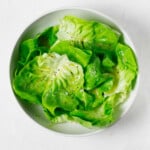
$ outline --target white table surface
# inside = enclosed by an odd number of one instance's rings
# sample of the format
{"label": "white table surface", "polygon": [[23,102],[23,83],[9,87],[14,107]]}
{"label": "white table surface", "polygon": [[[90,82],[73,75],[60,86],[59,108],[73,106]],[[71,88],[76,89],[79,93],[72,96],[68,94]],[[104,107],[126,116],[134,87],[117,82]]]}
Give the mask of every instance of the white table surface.
{"label": "white table surface", "polygon": [[[0,121],[0,150],[72,150],[76,150],[78,149],[87,150],[150,150],[150,100],[149,96],[150,92],[150,0],[0,0]],[[95,9],[102,12],[116,20],[116,22],[120,23],[130,36],[137,49],[141,74],[140,85],[136,99],[129,112],[117,123],[113,126],[102,132],[91,136],[79,137],[68,137],[55,134],[41,127],[29,118],[20,107],[13,95],[10,87],[9,76],[9,63],[13,47],[17,39],[26,26],[30,24],[34,20],[46,12],[59,7],[66,7],[69,6],[76,6]]]}

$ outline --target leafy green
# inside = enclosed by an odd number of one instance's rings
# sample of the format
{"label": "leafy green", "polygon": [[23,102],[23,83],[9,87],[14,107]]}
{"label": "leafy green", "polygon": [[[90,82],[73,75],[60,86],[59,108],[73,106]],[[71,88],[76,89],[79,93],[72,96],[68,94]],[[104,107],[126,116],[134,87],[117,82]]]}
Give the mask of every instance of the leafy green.
{"label": "leafy green", "polygon": [[81,88],[83,87],[84,80],[83,75],[83,71],[81,66],[73,62],[69,61],[66,55],[61,56],[55,53],[51,53],[47,54],[46,53],[44,54],[36,57],[26,65],[25,66],[19,73],[15,78],[13,82],[14,88],[16,93],[22,98],[35,103],[41,102],[41,100],[43,93],[47,88],[51,87],[51,90],[54,91],[58,89],[61,87],[65,88],[69,93],[73,93],[77,91]]}
{"label": "leafy green", "polygon": [[95,99],[94,99],[93,95],[92,95],[84,90],[85,89],[81,89],[76,95],[76,96],[79,100],[79,101],[83,103],[81,103],[82,105],[81,104],[80,109],[86,109],[87,110],[92,108],[93,103]]}
{"label": "leafy green", "polygon": [[50,115],[56,116],[60,114],[66,113],[75,109],[76,109],[79,103],[78,101],[73,94],[68,92],[64,89],[62,89],[54,91],[51,89],[49,89],[45,91],[42,98],[42,103],[43,107],[44,107],[52,114]]}
{"label": "leafy green", "polygon": [[110,103],[109,103],[105,101],[100,107],[94,108],[96,109],[85,111],[87,110],[75,110],[71,112],[71,115],[74,116],[78,117],[84,120],[88,121],[92,123],[92,125],[101,126],[107,126],[108,124],[110,125],[113,121],[113,107],[110,101]]}
{"label": "leafy green", "polygon": [[89,62],[92,55],[92,51],[88,50],[86,50],[84,51],[76,47],[72,46],[69,42],[65,41],[59,41],[51,47],[50,52],[55,52],[61,54],[67,54],[67,56],[68,56],[70,60],[74,61],[80,64],[84,67],[87,66],[87,65]]}
{"label": "leafy green", "polygon": [[102,83],[100,87],[101,91],[105,92],[109,91],[113,88],[114,84],[114,79],[112,75],[112,77],[110,76],[103,84]]}
{"label": "leafy green", "polygon": [[105,55],[105,56],[102,62],[102,66],[105,68],[110,68],[115,66],[116,65],[112,58],[111,59],[109,55]]}
{"label": "leafy green", "polygon": [[93,58],[86,68],[85,69],[85,88],[86,90],[90,90],[97,87],[98,86],[102,83],[106,81],[109,77],[110,76],[106,75],[102,72],[100,59],[97,57],[93,57]]}
{"label": "leafy green", "polygon": [[51,124],[56,124],[70,121],[76,122],[86,127],[90,128],[94,126],[103,127],[109,126],[118,119],[122,112],[122,105],[126,101],[135,85],[138,74],[138,66],[134,52],[131,48],[124,43],[123,39],[123,35],[109,26],[100,22],[91,20],[85,20],[72,16],[65,16],[58,25],[49,27],[42,32],[29,39],[22,41],[19,48],[19,56],[12,84],[15,94],[22,100],[41,105],[46,116],[50,121]]}
{"label": "leafy green", "polygon": [[37,43],[35,39],[29,39],[27,40],[26,40],[21,44],[20,49],[20,58],[19,56],[20,61],[19,62],[22,67],[34,57],[35,57],[35,55],[40,53],[39,49],[37,47]]}
{"label": "leafy green", "polygon": [[101,105],[104,101],[105,100],[104,93],[101,89],[102,88],[98,87],[94,89],[89,92],[94,96],[94,101],[92,105],[93,108],[95,108]]}
{"label": "leafy green", "polygon": [[48,28],[43,32],[38,34],[36,37],[37,42],[39,47],[43,47],[47,49],[47,50],[56,42],[57,38],[56,33],[58,32],[59,28],[58,24],[57,26],[53,26]]}
{"label": "leafy green", "polygon": [[117,106],[126,99],[124,98],[122,93],[118,93],[111,96],[105,98],[105,99],[101,105],[91,110],[77,110],[77,109],[71,112],[71,116],[74,116],[81,119],[82,120],[89,122],[93,125],[95,126],[99,126],[101,127],[110,125],[115,122],[119,115],[121,111],[119,107]]}
{"label": "leafy green", "polygon": [[119,37],[120,34],[116,31],[108,26],[102,23],[94,21],[89,21],[85,20],[72,16],[65,16],[62,20],[60,24],[59,30],[57,34],[58,39],[61,40],[66,40],[78,47],[88,49],[93,49],[98,53],[102,50],[113,50],[117,44]]}
{"label": "leafy green", "polygon": [[121,92],[131,90],[132,86],[133,88],[132,81],[136,78],[138,69],[137,63],[134,55],[132,50],[131,49],[131,48],[125,45],[118,43],[118,44],[115,51],[117,56],[118,64],[116,68],[116,72],[118,77],[118,86],[116,90],[117,92]]}
{"label": "leafy green", "polygon": [[55,27],[50,27],[43,32],[38,34],[35,38],[29,39],[26,40],[22,42],[20,46],[19,61],[18,70],[19,70],[26,64],[36,56],[41,55],[46,52],[48,52],[49,49],[54,43],[57,39],[56,34],[58,30],[58,26],[53,26]]}

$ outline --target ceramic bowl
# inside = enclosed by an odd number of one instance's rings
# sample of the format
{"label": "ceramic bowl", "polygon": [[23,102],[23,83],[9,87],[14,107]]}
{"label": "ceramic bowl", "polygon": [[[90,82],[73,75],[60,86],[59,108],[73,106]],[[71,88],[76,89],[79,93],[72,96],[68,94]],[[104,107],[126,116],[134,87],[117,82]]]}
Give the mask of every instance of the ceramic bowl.
{"label": "ceramic bowl", "polygon": [[[12,83],[12,80],[18,57],[19,46],[22,41],[26,39],[31,38],[38,33],[44,30],[45,28],[58,24],[61,18],[62,18],[66,15],[74,15],[78,17],[90,20],[94,20],[102,22],[106,24],[107,24],[123,33],[125,42],[132,48],[136,54],[135,48],[131,40],[127,34],[118,23],[117,23],[109,17],[105,15],[100,12],[92,10],[80,8],[61,8],[63,9],[58,9],[50,12],[40,17],[29,25],[20,36],[16,43],[16,44],[13,50],[10,65],[10,78]],[[45,116],[41,107],[37,105],[31,104],[27,102],[21,100],[14,94],[16,98],[20,105],[26,113],[29,116],[36,122],[50,131],[67,135],[87,135],[99,132],[107,128],[97,128],[89,129],[75,123],[64,123],[52,126],[49,125],[49,121],[45,118]],[[122,114],[121,114],[119,119],[123,117],[129,109],[131,105],[135,99],[136,94],[138,85],[138,79],[136,85],[134,89],[131,93],[129,98],[128,99],[124,104],[122,107]]]}

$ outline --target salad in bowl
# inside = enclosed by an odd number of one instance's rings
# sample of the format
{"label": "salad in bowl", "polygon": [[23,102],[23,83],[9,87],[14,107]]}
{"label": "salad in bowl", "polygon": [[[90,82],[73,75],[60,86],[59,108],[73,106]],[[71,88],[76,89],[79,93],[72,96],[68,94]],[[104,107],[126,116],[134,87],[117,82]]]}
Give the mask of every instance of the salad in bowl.
{"label": "salad in bowl", "polygon": [[[31,25],[23,34],[16,45],[14,55],[12,56],[11,79],[12,88],[19,102],[26,112],[35,120],[42,125],[58,132],[71,133],[87,133],[108,127],[115,123],[122,115],[125,111],[124,107],[129,100],[136,86],[138,74],[138,66],[135,51],[131,45],[126,42],[126,38],[122,30],[104,19],[105,17],[101,16],[103,19],[98,19],[99,13],[94,12],[87,10],[73,9],[75,10],[64,10],[66,9],[53,12],[42,17]],[[74,127],[75,131],[62,126],[67,126],[67,124],[80,126],[84,130]],[[51,17],[57,15],[58,13],[58,18],[56,24]],[[80,15],[79,11],[86,12],[86,17]],[[48,22],[52,22],[42,26],[42,30],[40,25],[44,23],[45,19]],[[88,17],[88,14],[92,14],[92,16]],[[95,15],[97,16],[95,18],[91,17]]]}

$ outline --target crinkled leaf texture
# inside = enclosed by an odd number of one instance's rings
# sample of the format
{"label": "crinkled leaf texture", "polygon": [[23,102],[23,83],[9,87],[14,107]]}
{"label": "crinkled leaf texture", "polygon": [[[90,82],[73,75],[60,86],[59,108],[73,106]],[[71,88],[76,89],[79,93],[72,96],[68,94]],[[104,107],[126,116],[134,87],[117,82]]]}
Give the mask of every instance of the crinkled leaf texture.
{"label": "crinkled leaf texture", "polygon": [[116,91],[117,92],[129,91],[127,92],[129,93],[130,91],[133,87],[134,86],[133,83],[137,76],[138,69],[138,65],[137,64],[136,59],[132,50],[130,47],[119,43],[118,44],[115,51],[117,56],[118,64],[116,68],[116,76],[118,76],[118,85]]}
{"label": "crinkled leaf texture", "polygon": [[90,127],[96,126],[101,127],[108,126],[115,122],[121,113],[121,104],[125,102],[134,86],[138,72],[138,67],[133,50],[128,46],[123,43],[119,43],[120,39],[119,40],[120,33],[119,33],[110,27],[100,22],[84,20],[73,16],[65,16],[58,26],[49,27],[41,33],[37,35],[32,39],[28,39],[21,44],[20,51],[19,65],[16,70],[16,73],[13,80],[13,88],[15,92],[20,98],[32,103],[37,103],[41,105],[50,122],[55,124],[58,123],[70,121],[74,121],[83,125],[83,126]]}
{"label": "crinkled leaf texture", "polygon": [[17,71],[18,73],[20,69],[36,56],[41,55],[44,53],[48,52],[49,48],[54,44],[57,39],[56,34],[58,31],[58,26],[52,26],[54,27],[50,27],[45,30],[41,33],[38,34],[33,38],[28,39],[22,42],[19,49],[19,61]]}
{"label": "crinkled leaf texture", "polygon": [[71,60],[80,64],[84,67],[86,67],[88,64],[92,55],[92,51],[90,50],[83,50],[78,48],[71,45],[70,42],[66,41],[58,41],[51,47],[50,52],[54,52],[58,53],[62,55],[62,54],[66,54],[69,58]]}
{"label": "crinkled leaf texture", "polygon": [[70,94],[72,94],[79,90],[79,89],[83,87],[84,79],[83,75],[84,76],[82,68],[80,65],[74,62],[70,61],[66,55],[62,55],[62,56],[56,53],[52,53],[46,54],[47,53],[43,54],[43,55],[35,57],[34,59],[24,66],[22,70],[20,71],[18,75],[16,75],[13,82],[13,86],[16,93],[18,95],[23,99],[25,99],[31,102],[37,103],[41,102],[41,99],[44,92],[47,95],[46,91],[50,93],[57,91],[60,97],[59,89],[65,90]]}
{"label": "crinkled leaf texture", "polygon": [[102,23],[93,21],[89,21],[78,18],[74,16],[65,16],[62,20],[59,27],[59,32],[58,30],[57,36],[59,40],[66,40],[71,42],[72,44],[81,48],[90,49],[94,49],[98,54],[99,52],[99,50],[113,50],[117,44],[120,35],[121,34],[116,31],[112,29],[108,26]]}

